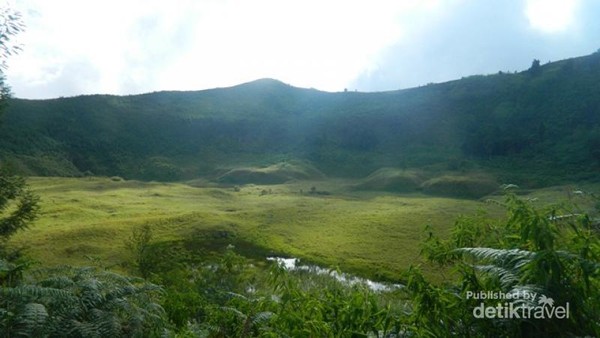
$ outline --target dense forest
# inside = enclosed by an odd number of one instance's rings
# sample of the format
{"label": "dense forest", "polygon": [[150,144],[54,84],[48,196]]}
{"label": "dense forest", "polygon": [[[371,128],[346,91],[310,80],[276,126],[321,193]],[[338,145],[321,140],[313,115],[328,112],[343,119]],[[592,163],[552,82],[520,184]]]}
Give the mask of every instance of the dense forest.
{"label": "dense forest", "polygon": [[343,92],[331,93],[293,87],[275,80],[265,79],[233,87],[192,92],[162,92],[131,96],[94,95],[48,100],[11,100],[1,126],[0,155],[8,165],[25,174],[71,176],[90,174],[149,180],[179,180],[212,175],[222,169],[245,165],[268,165],[282,160],[299,159],[310,161],[321,171],[333,177],[364,176],[382,167],[463,169],[474,166],[481,167],[513,183],[532,186],[543,186],[569,180],[593,179],[600,163],[600,90],[597,85],[600,78],[600,52],[590,55],[542,65],[535,59],[530,69],[521,72],[469,77],[454,81],[411,89],[376,93]]}

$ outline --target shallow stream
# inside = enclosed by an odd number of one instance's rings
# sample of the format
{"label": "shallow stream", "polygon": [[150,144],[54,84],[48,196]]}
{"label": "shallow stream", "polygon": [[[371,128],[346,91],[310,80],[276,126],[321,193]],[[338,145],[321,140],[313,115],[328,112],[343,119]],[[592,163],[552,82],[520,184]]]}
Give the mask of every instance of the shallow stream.
{"label": "shallow stream", "polygon": [[315,265],[300,264],[300,260],[297,258],[268,257],[267,260],[277,262],[285,268],[291,271],[298,270],[309,271],[309,272],[321,275],[328,275],[343,283],[350,285],[361,284],[365,285],[370,289],[374,291],[390,291],[404,287],[403,285],[377,282],[345,273],[341,273],[335,270],[323,268]]}

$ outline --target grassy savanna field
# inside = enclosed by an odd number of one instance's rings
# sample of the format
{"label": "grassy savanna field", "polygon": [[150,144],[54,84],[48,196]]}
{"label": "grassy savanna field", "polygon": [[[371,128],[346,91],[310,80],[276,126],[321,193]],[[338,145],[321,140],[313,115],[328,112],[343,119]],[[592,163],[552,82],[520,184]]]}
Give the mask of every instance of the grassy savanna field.
{"label": "grassy savanna field", "polygon": [[[253,258],[261,258],[270,254],[288,255],[369,277],[395,279],[411,264],[420,264],[420,245],[425,235],[424,228],[428,223],[436,233],[445,236],[459,214],[472,215],[482,208],[502,216],[503,210],[474,200],[434,197],[421,194],[398,194],[375,192],[356,192],[347,188],[352,182],[344,180],[308,181],[266,186],[245,185],[238,188],[205,184],[164,183],[114,180],[107,178],[50,178],[29,178],[29,186],[42,199],[39,219],[28,229],[15,236],[11,244],[25,247],[25,253],[43,265],[96,265],[124,272],[132,257],[125,244],[134,227],[149,223],[153,233],[153,243],[182,250],[198,259],[214,250],[221,250],[229,244],[235,245],[238,252]],[[529,194],[538,198],[537,203],[546,204],[565,197],[574,187],[569,186],[544,189]],[[318,193],[309,193],[313,186]],[[170,259],[168,254],[163,261]]]}

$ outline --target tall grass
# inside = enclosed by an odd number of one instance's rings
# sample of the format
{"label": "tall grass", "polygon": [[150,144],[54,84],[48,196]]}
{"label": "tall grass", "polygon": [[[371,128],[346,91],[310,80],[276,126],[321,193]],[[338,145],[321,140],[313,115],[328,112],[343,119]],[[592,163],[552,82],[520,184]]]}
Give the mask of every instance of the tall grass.
{"label": "tall grass", "polygon": [[[84,265],[92,263],[122,271],[128,271],[129,251],[124,244],[134,227],[147,226],[152,230],[155,242],[194,241],[206,233],[223,231],[232,234],[230,242],[245,243],[277,253],[296,256],[326,266],[338,266],[344,270],[370,277],[394,279],[409,263],[420,260],[418,243],[422,236],[422,225],[428,224],[441,233],[447,232],[456,214],[473,212],[480,204],[475,201],[427,197],[420,194],[397,195],[389,193],[359,192],[348,189],[355,182],[342,180],[326,180],[266,186],[246,185],[237,188],[205,186],[194,187],[179,183],[160,183],[132,181],[114,181],[107,178],[34,178],[29,181],[32,188],[41,198],[39,219],[26,234],[19,234],[12,240],[14,246],[26,246],[29,254],[43,265]],[[309,194],[312,187],[319,191],[328,191],[329,195]],[[264,190],[271,190],[270,194],[260,194]]]}

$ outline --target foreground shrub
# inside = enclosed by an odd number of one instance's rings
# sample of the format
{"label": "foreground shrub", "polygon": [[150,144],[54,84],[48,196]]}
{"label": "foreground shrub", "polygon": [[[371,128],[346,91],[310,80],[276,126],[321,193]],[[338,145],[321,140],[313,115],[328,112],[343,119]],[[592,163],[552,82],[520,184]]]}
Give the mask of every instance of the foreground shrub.
{"label": "foreground shrub", "polygon": [[9,337],[18,336],[91,337],[136,337],[158,336],[166,327],[163,312],[157,301],[162,288],[137,278],[126,277],[113,273],[92,268],[76,268],[62,267],[48,270],[40,270],[29,275],[27,280],[15,286],[0,288],[0,332]]}
{"label": "foreground shrub", "polygon": [[[593,225],[593,219],[585,214],[574,214],[571,209],[557,206],[544,209],[536,208],[531,201],[522,200],[510,194],[504,203],[495,203],[506,207],[507,217],[504,221],[480,216],[459,218],[450,239],[442,240],[430,233],[423,250],[426,258],[443,266],[454,268],[459,277],[441,292],[445,294],[447,301],[440,306],[427,306],[430,315],[461,320],[445,322],[451,333],[461,335],[527,337],[570,336],[600,336],[600,330],[600,266],[600,237]],[[491,294],[512,295],[510,299],[492,298],[475,299],[472,295]],[[415,289],[416,304],[421,304],[424,296],[421,290]],[[416,323],[436,328],[435,324],[417,318]],[[443,316],[444,310],[456,309],[451,316]],[[482,311],[489,308],[488,315]]]}

